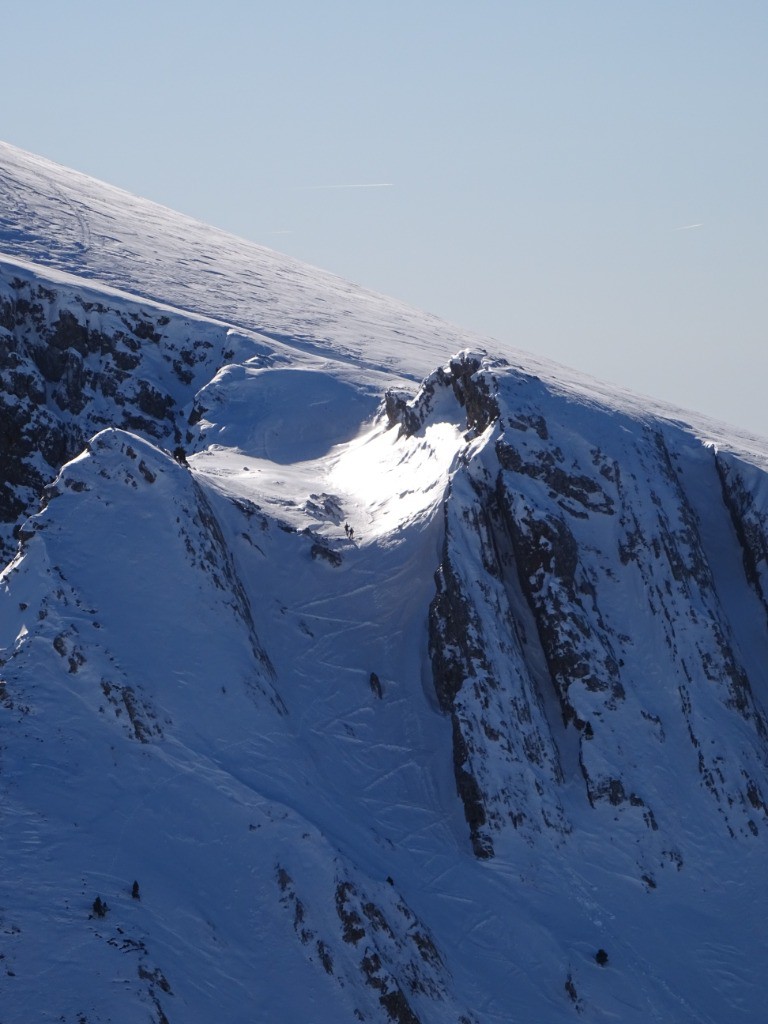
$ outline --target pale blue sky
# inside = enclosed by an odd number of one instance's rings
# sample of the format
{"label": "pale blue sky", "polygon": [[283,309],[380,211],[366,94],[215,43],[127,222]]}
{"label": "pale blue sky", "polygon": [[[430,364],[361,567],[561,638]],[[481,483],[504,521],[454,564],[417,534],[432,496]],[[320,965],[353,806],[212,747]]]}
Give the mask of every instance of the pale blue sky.
{"label": "pale blue sky", "polygon": [[[288,0],[261,2],[41,0],[2,5],[0,136],[11,142],[487,334],[594,374],[768,435],[767,224],[768,138],[768,3],[764,0],[423,0]],[[312,187],[391,182],[392,187],[363,189]]]}

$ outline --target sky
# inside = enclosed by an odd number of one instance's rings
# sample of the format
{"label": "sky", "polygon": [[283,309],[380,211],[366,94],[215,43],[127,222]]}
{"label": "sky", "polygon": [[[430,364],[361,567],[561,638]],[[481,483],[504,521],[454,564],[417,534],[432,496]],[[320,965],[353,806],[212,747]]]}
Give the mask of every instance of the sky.
{"label": "sky", "polygon": [[497,339],[633,389],[768,436],[767,227],[768,129],[768,4],[763,0],[342,0],[216,0],[135,0],[123,4],[81,0],[0,3],[2,34],[0,138]]}

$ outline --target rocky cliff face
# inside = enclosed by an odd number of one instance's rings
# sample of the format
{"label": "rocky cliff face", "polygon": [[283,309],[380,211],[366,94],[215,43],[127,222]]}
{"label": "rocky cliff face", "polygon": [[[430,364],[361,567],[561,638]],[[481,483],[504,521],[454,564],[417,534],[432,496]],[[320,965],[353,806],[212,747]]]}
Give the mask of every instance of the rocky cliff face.
{"label": "rocky cliff face", "polygon": [[[492,856],[494,835],[512,827],[527,837],[542,826],[568,833],[568,815],[562,804],[564,780],[576,770],[589,804],[607,803],[649,830],[641,845],[658,848],[666,820],[684,812],[694,789],[703,783],[729,835],[754,836],[765,824],[766,723],[759,699],[767,691],[764,664],[739,650],[745,603],[759,628],[765,553],[765,514],[737,464],[670,426],[617,416],[615,411],[577,407],[565,397],[548,395],[539,380],[478,369],[464,380],[464,390],[499,409],[452,482],[446,509],[446,538],[430,620],[430,649],[440,704],[452,716],[456,778],[477,856]],[[645,767],[651,762],[663,770],[671,736],[675,760],[683,743],[693,771],[664,797],[665,808],[655,808]],[[737,606],[725,602],[716,580],[726,576],[744,595]],[[518,783],[492,792],[485,777],[499,778],[499,767]],[[646,864],[641,877],[653,877]]]}
{"label": "rocky cliff face", "polygon": [[169,449],[185,443],[187,407],[199,387],[234,354],[225,326],[218,330],[174,313],[54,279],[43,281],[17,267],[0,265],[0,521],[3,525],[2,548],[6,561],[13,549],[10,531],[63,464],[81,452],[87,439],[106,425],[136,431]]}

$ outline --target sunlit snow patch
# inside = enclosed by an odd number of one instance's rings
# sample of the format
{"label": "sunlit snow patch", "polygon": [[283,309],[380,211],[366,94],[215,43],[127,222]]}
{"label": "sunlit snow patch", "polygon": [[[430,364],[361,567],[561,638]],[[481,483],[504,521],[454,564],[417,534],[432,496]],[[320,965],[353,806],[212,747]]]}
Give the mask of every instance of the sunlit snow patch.
{"label": "sunlit snow patch", "polygon": [[380,426],[354,440],[343,451],[329,474],[330,489],[347,493],[358,506],[358,514],[368,539],[404,528],[407,523],[429,518],[442,499],[458,453],[465,443],[461,430],[449,421],[430,424],[419,436],[398,437],[398,431]]}

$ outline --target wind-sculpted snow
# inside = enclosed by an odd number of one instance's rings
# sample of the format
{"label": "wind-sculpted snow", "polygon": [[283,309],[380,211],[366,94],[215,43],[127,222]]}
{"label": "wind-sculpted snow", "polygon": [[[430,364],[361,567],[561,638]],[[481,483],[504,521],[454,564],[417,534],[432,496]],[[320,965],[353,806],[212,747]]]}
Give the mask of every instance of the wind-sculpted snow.
{"label": "wind-sculpted snow", "polygon": [[0,254],[73,274],[149,299],[269,335],[316,354],[348,359],[421,378],[451,351],[462,346],[466,334],[445,323],[273,251],[235,237],[93,179],[0,142]]}
{"label": "wind-sculpted snow", "polygon": [[768,476],[765,444],[507,351],[484,350],[452,327],[8,147],[0,153],[0,371],[0,521],[7,564],[0,578],[0,1021],[55,1020],[70,1024],[278,1021],[282,1024],[490,1024],[611,1020],[754,1024],[763,1014],[768,816]]}
{"label": "wind-sculpted snow", "polygon": [[198,426],[199,436],[195,441],[196,448],[218,443],[278,464],[286,464],[320,458],[336,445],[355,436],[361,422],[374,414],[378,404],[375,397],[360,393],[359,388],[328,373],[296,369],[268,368],[238,364],[225,366],[209,384],[198,392],[191,418]]}

